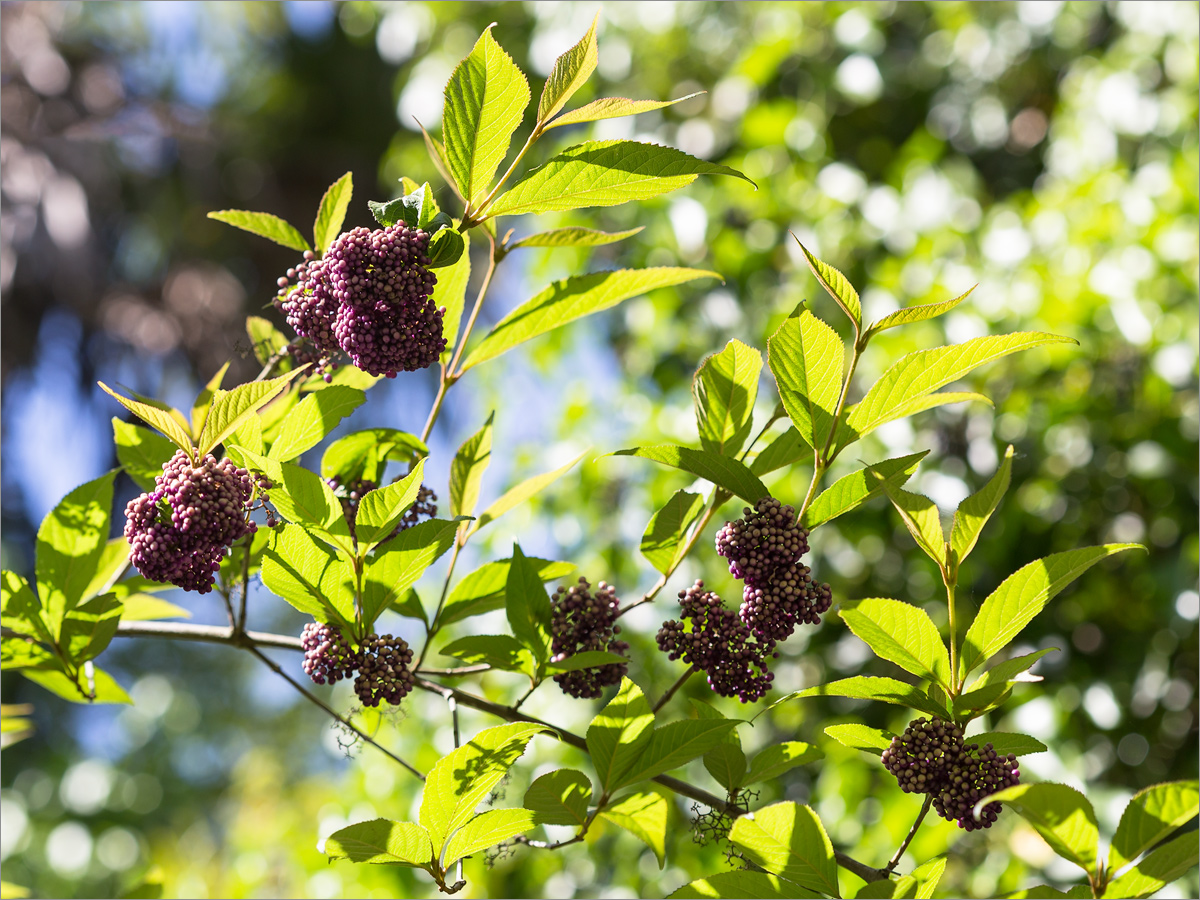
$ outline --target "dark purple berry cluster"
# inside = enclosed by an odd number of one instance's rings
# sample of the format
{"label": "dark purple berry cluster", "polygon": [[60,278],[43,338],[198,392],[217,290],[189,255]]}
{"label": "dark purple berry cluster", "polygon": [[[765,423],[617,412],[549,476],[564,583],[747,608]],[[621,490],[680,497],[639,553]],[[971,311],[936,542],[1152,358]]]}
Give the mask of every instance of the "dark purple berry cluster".
{"label": "dark purple berry cluster", "polygon": [[[753,702],[764,696],[770,688],[774,675],[767,670],[767,658],[776,655],[774,641],[758,639],[736,613],[724,607],[720,597],[716,593],[704,591],[703,581],[697,581],[692,587],[679,593],[682,621],[665,622],[656,636],[658,647],[672,660],[679,659],[707,673],[709,686],[723,696],[737,696],[744,702]],[[690,622],[691,630],[685,630],[685,622]]]}
{"label": "dark purple berry cluster", "polygon": [[437,360],[446,343],[443,334],[443,310],[436,307],[430,297],[437,279],[428,268],[429,233],[400,223],[383,229],[356,228],[339,236],[319,260],[306,253],[304,262],[279,279],[277,304],[296,333],[309,341],[319,367],[326,366],[340,351],[348,354],[355,365],[372,375],[392,378],[399,372],[426,368]]}
{"label": "dark purple berry cluster", "polygon": [[357,663],[358,673],[354,683],[355,692],[364,706],[377,707],[382,699],[396,706],[414,687],[414,676],[408,667],[413,659],[412,651],[403,639],[387,634],[381,635],[371,634],[366,637],[360,645]]}
{"label": "dark purple berry cluster", "polygon": [[[616,623],[620,604],[614,590],[602,580],[593,594],[587,579],[582,577],[570,589],[560,586],[551,600],[552,663],[558,663],[584,651],[605,651],[621,655],[626,654],[630,644],[615,637],[622,630]],[[564,693],[579,698],[598,698],[605,686],[619,684],[627,672],[628,666],[622,662],[608,664],[557,674],[552,676]]]}
{"label": "dark purple berry cluster", "polygon": [[[357,509],[363,497],[369,492],[378,488],[378,483],[364,479],[360,479],[343,484],[338,478],[332,477],[325,480],[340,502],[352,537],[356,537],[355,528]],[[423,484],[419,487],[416,499],[406,512],[389,537],[393,536],[425,520],[437,517],[437,493]]]}
{"label": "dark purple berry cluster", "polygon": [[976,803],[985,796],[1019,783],[1019,766],[1015,755],[1000,756],[989,742],[981,749],[977,743],[966,745],[959,725],[935,717],[930,721],[922,717],[910,723],[903,734],[895,736],[881,758],[884,765],[896,778],[903,791],[933,795],[933,808],[941,817],[968,831],[989,827],[996,821],[1001,809],[999,801],[987,804],[976,819],[973,811]]}
{"label": "dark purple berry cluster", "polygon": [[301,645],[305,653],[303,667],[305,672],[317,684],[334,683],[344,678],[348,678],[357,665],[357,654],[352,650],[344,637],[337,629],[323,623],[310,623],[304,627],[301,637]]}
{"label": "dark purple berry cluster", "polygon": [[761,639],[783,641],[789,638],[798,624],[818,624],[822,613],[830,608],[832,596],[830,586],[813,580],[810,568],[798,563],[792,563],[776,570],[771,579],[761,586],[747,580],[743,590],[743,602],[739,612],[742,620]]}
{"label": "dark purple berry cluster", "polygon": [[163,467],[163,474],[155,478],[155,490],[141,495],[127,503],[124,534],[131,547],[131,560],[143,577],[203,593],[211,591],[221,561],[234,542],[255,532],[256,526],[248,517],[256,480],[244,469],[239,468],[228,458],[217,461],[210,453],[196,464],[180,449]]}

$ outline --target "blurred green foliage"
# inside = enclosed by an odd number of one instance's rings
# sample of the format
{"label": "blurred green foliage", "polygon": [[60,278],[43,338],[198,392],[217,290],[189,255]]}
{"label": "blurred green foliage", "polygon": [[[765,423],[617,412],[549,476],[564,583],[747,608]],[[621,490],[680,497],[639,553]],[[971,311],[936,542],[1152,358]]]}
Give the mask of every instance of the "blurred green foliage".
{"label": "blurred green foliage", "polygon": [[[434,437],[444,456],[497,407],[496,454],[483,499],[592,445],[598,453],[659,440],[695,441],[689,378],[701,359],[735,337],[757,347],[801,299],[841,330],[840,314],[807,273],[791,232],[860,288],[867,317],[979,287],[952,315],[877,338],[860,368],[865,382],[906,351],[1006,330],[1048,330],[1077,337],[1081,347],[1031,351],[971,376],[997,404],[942,409],[873,434],[841,466],[933,447],[914,483],[947,509],[988,478],[1007,442],[1017,446],[1012,489],[962,576],[959,597],[976,605],[1008,572],[1046,553],[1112,540],[1142,540],[1152,551],[1097,566],[1022,634],[1028,647],[1059,647],[988,728],[1026,730],[1052,750],[1023,760],[1024,777],[1085,784],[1107,833],[1133,790],[1197,773],[1197,298],[1198,288],[1197,7],[1196,3],[883,3],[607,3],[601,16],[599,77],[579,95],[666,99],[705,89],[706,94],[661,112],[553,133],[541,153],[589,135],[657,140],[741,169],[760,185],[705,178],[669,199],[537,221],[646,230],[630,241],[593,250],[591,265],[699,265],[722,273],[725,285],[659,291],[505,356],[485,378],[469,373]],[[22,62],[5,91],[5,128],[24,150],[41,149],[86,186],[93,233],[80,269],[46,270],[65,250],[41,232],[11,246],[17,273],[5,277],[4,374],[27,367],[40,318],[55,304],[73,309],[91,335],[89,367],[166,352],[166,372],[200,383],[239,347],[242,316],[258,311],[288,255],[202,218],[207,209],[249,205],[304,223],[324,186],[347,169],[385,198],[401,175],[440,184],[411,118],[436,126],[443,81],[486,24],[534,81],[588,28],[594,3],[103,4],[5,5],[6,39],[17,16],[39,21],[73,79],[65,98],[39,91],[34,64]],[[65,709],[50,696],[6,676],[4,701],[34,702],[35,735],[6,750],[3,779],[5,880],[32,886],[35,895],[114,895],[159,866],[166,896],[427,896],[435,889],[406,870],[326,864],[316,845],[339,826],[378,815],[411,818],[416,784],[368,747],[343,753],[325,718],[226,649],[119,642],[109,652],[136,701],[133,709]],[[687,478],[642,461],[603,458],[492,526],[486,540],[500,557],[517,537],[528,551],[568,560],[632,597],[656,575],[636,551],[646,520]],[[899,844],[919,806],[873,762],[826,739],[820,730],[852,712],[878,727],[903,728],[903,716],[832,699],[789,704],[742,736],[748,750],[786,738],[820,743],[829,757],[766,786],[757,803],[789,798],[814,804],[839,848],[877,865]],[[665,870],[629,835],[600,827],[584,846],[468,863],[469,896],[658,896],[723,864],[720,846],[694,843],[688,804],[677,803]],[[814,568],[840,598],[893,596],[938,608],[936,574],[891,511],[878,502],[814,534]],[[953,847],[939,893],[987,895],[1073,879],[1014,814],[989,831],[965,835],[943,821],[922,830],[901,870]],[[785,644],[776,684],[781,692],[849,673],[890,674],[834,616]],[[397,715],[365,723],[424,770],[453,745],[443,704],[417,696]],[[519,251],[484,316],[493,322],[547,281],[578,269],[586,251]],[[653,650],[652,633],[671,610],[667,592],[624,631],[636,643],[630,675],[653,693],[679,671]],[[236,302],[199,313],[171,289],[186,271],[233,279]],[[510,805],[548,765],[580,765],[574,750],[537,740],[507,789]],[[525,708],[579,730],[595,710],[544,687]],[[671,587],[699,578],[728,597],[736,585],[704,541]],[[424,384],[375,413],[381,426],[418,427],[429,403]],[[801,467],[767,481],[776,497],[799,499],[809,474]],[[5,508],[5,559],[34,526]],[[173,62],[217,54],[222,85]],[[483,679],[489,697],[514,699],[517,680],[498,672]],[[254,625],[298,632],[298,618],[264,610]],[[137,305],[142,331],[114,312],[117,296]],[[110,74],[120,89],[108,108],[94,99]],[[157,322],[175,342],[148,343],[146,321]],[[361,188],[347,226],[368,222]],[[1189,896],[1196,873],[1159,896]],[[695,678],[681,694],[715,699]],[[58,124],[76,103],[75,135]],[[465,732],[493,723],[469,713]],[[76,144],[45,148],[59,132]]]}

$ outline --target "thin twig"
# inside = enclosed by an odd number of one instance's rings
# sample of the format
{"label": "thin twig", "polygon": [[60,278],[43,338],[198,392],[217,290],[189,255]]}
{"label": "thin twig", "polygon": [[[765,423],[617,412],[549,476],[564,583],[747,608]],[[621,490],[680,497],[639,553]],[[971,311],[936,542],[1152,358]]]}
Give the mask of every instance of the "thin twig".
{"label": "thin twig", "polygon": [[919,829],[931,806],[933,798],[933,794],[927,794],[926,798],[921,810],[903,842],[883,871],[889,874],[893,872]]}
{"label": "thin twig", "polygon": [[687,669],[680,677],[662,696],[653,707],[652,712],[657,713],[674,695],[683,685],[697,670],[693,665]]}
{"label": "thin twig", "polygon": [[618,617],[646,603],[652,602],[665,585],[671,576],[689,553],[718,508],[728,500],[731,495],[720,488],[716,488],[710,505],[696,525],[674,563],[640,599],[620,609],[618,613]]}
{"label": "thin twig", "polygon": [[246,623],[249,574],[250,567],[251,547],[253,540],[253,535],[246,537],[243,552],[243,559],[242,580],[240,602],[240,612],[236,626],[237,633],[244,632]]}
{"label": "thin twig", "polygon": [[539,686],[540,682],[535,682],[515,703],[512,708],[514,711],[519,709],[524,702],[536,689]]}
{"label": "thin twig", "polygon": [[481,663],[453,668],[419,668],[414,670],[414,674],[437,677],[455,677],[481,673],[492,670],[492,665],[485,663]]}

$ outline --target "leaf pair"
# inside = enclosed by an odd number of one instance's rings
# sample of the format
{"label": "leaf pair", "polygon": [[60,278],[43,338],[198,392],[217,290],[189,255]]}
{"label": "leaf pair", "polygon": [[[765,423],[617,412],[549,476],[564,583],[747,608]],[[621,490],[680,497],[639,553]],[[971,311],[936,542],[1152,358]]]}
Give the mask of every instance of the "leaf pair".
{"label": "leaf pair", "polygon": [[[268,213],[239,210],[222,210],[208,213],[208,218],[217,220],[265,238],[293,250],[304,251],[312,249],[297,229],[285,220]],[[347,172],[330,186],[322,197],[313,227],[313,244],[319,253],[324,253],[340,232],[352,194],[352,174]]]}
{"label": "leaf pair", "polygon": [[[745,786],[777,778],[791,769],[823,758],[823,754],[816,748],[804,742],[790,741],[769,745],[758,752],[751,761],[747,760],[736,731],[731,729],[724,736],[721,743],[704,753],[703,762],[710,775],[732,796]],[[724,718],[716,709],[705,703],[693,701],[692,705],[698,719],[720,720]]]}

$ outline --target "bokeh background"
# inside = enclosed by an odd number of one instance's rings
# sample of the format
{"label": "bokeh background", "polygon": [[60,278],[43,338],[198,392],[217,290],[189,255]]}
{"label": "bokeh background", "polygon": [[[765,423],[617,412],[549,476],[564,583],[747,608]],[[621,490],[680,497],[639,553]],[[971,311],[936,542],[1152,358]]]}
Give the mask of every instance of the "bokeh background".
{"label": "bokeh background", "polygon": [[[434,434],[430,464],[440,491],[454,448],[496,408],[496,446],[483,500],[592,446],[588,461],[536,501],[501,520],[465,564],[507,555],[512,540],[633,596],[654,580],[636,545],[650,513],[688,478],[645,461],[593,457],[631,444],[696,440],[688,385],[698,361],[733,337],[758,346],[800,299],[841,329],[838,311],[808,275],[789,230],[858,285],[868,316],[978,288],[951,316],[879,338],[859,370],[868,379],[906,350],[1021,328],[1074,335],[1078,348],[1033,351],[985,368],[968,380],[997,405],[946,408],[882,429],[851,454],[868,461],[933,447],[914,483],[948,510],[992,473],[1007,442],[1017,446],[1012,489],[965,571],[962,595],[977,603],[1010,571],[1049,552],[1106,541],[1143,541],[1150,550],[1095,567],[1021,635],[1023,647],[1057,647],[990,727],[1031,732],[1053,749],[1022,761],[1024,776],[1086,787],[1107,835],[1135,789],[1197,774],[1197,258],[1197,2],[848,3],[606,3],[602,5],[599,70],[578,101],[606,94],[658,99],[708,92],[663,112],[551,133],[563,142],[620,136],[659,141],[742,169],[761,186],[711,178],[654,202],[513,222],[519,233],[564,223],[647,230],[631,240],[594,251],[522,251],[506,261],[483,318],[494,321],[549,280],[590,266],[687,264],[719,270],[726,282],[656,292],[513,352],[458,385]],[[306,228],[325,186],[350,169],[358,188],[347,225],[369,224],[365,199],[393,197],[401,174],[440,185],[413,121],[437,128],[445,79],[488,22],[538,90],[556,55],[584,34],[598,3],[3,3],[0,161],[3,406],[3,566],[30,573],[36,524],[66,491],[116,465],[109,420],[122,412],[94,386],[99,378],[183,405],[226,359],[239,379],[254,375],[243,319],[261,313],[292,253],[204,218],[209,209],[270,210]],[[4,877],[42,896],[114,896],[150,878],[169,896],[430,896],[435,888],[409,871],[325,864],[317,842],[348,821],[415,813],[416,783],[370,748],[353,747],[266,669],[226,648],[117,639],[104,660],[136,700],[134,707],[74,707],[7,673],[3,702],[33,703],[34,736],[3,750],[1,847]],[[871,761],[830,743],[820,728],[851,715],[896,730],[904,713],[846,701],[789,704],[742,736],[747,748],[796,737],[822,744],[830,758],[764,788],[759,803],[787,798],[815,804],[840,848],[881,865],[919,808]],[[587,847],[468,864],[468,896],[657,896],[722,865],[720,847],[694,843],[686,802],[674,809],[666,870],[631,835],[600,829]],[[935,570],[879,502],[816,532],[814,566],[839,597],[896,596],[938,610]],[[922,831],[905,865],[953,848],[941,893],[986,895],[1076,877],[1011,813],[993,831],[964,835],[947,823]],[[786,644],[777,683],[783,691],[858,672],[890,674],[834,616]],[[452,746],[445,707],[420,695],[377,724],[381,740],[425,768]],[[435,386],[428,371],[381,384],[341,430],[380,425],[420,430]],[[630,623],[636,646],[632,677],[657,694],[679,671],[651,650],[654,630],[673,611],[669,592]],[[582,765],[575,753],[539,738],[506,792],[516,806],[530,777],[554,764]],[[548,683],[527,708],[580,729],[597,706],[563,701]],[[671,588],[700,577],[731,597],[735,585],[704,542]],[[251,624],[297,634],[302,621],[289,608],[258,593]],[[224,620],[215,600],[172,592],[198,623]],[[802,466],[769,482],[777,496],[799,500],[808,478]],[[518,679],[497,674],[478,689],[512,700]],[[1196,872],[1161,896],[1196,896]],[[117,511],[136,489],[121,477]],[[466,733],[494,722],[467,714]],[[713,698],[696,678],[684,694]]]}

